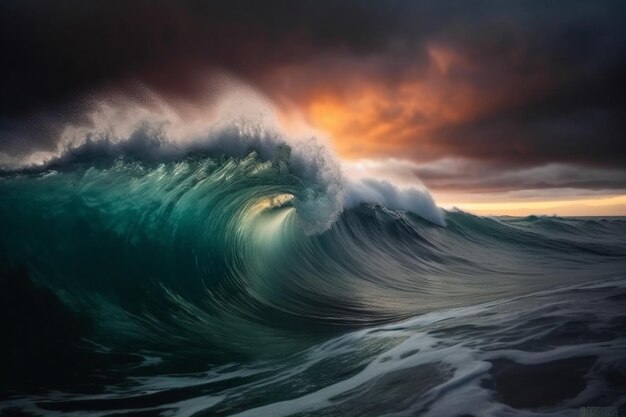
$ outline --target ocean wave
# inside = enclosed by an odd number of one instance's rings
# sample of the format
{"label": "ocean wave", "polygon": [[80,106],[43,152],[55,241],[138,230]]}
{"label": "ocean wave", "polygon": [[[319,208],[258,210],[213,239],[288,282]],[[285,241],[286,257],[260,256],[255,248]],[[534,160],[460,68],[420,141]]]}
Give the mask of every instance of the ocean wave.
{"label": "ocean wave", "polygon": [[[509,219],[485,218],[457,211],[441,214],[425,191],[400,191],[391,184],[373,180],[344,183],[335,161],[313,141],[300,149],[260,130],[249,136],[236,129],[216,140],[198,142],[182,147],[153,132],[139,131],[128,140],[90,139],[43,166],[4,174],[0,179],[1,254],[4,259],[26,268],[36,283],[52,290],[65,304],[91,318],[108,343],[124,346],[136,343],[156,349],[204,349],[243,354],[258,353],[257,338],[262,337],[269,352],[295,332],[306,339],[311,328],[324,333],[397,321],[435,309],[481,302],[502,293],[513,294],[544,286],[549,274],[552,285],[577,279],[582,253],[590,266],[602,264],[601,276],[620,268],[624,256],[623,221],[607,227],[601,222],[560,219]],[[571,224],[555,233],[553,224]],[[228,154],[220,144],[236,147]],[[524,268],[520,268],[520,253],[526,257]],[[584,243],[578,237],[582,227],[585,231]]]}
{"label": "ocean wave", "polygon": [[[576,370],[593,368],[594,383],[603,384],[608,372],[622,372],[615,361],[597,361],[591,358],[623,349],[623,341],[614,337],[620,324],[616,307],[590,324],[590,343],[568,340],[564,347],[552,348],[570,334],[556,322],[580,324],[578,306],[569,309],[558,291],[565,289],[568,298],[582,293],[581,306],[595,306],[595,291],[602,291],[607,305],[619,304],[626,253],[626,218],[486,217],[439,209],[425,188],[402,188],[378,178],[349,178],[328,145],[313,136],[293,137],[262,118],[248,118],[237,116],[187,130],[185,123],[169,115],[149,113],[125,123],[94,122],[94,127],[68,130],[56,151],[39,160],[12,161],[0,174],[0,302],[4,342],[0,347],[0,374],[14,376],[10,382],[0,378],[0,399],[7,389],[16,397],[0,402],[0,409],[59,415],[87,410],[95,416],[144,411],[188,415],[204,410],[216,415],[279,415],[316,413],[334,415],[397,413],[444,415],[455,402],[477,399],[477,409],[498,415],[535,402],[535,396],[507,397],[507,388],[520,372],[545,377],[532,366],[546,362],[546,369],[559,369],[561,359]],[[587,378],[577,370],[565,390],[554,395],[558,401],[612,390],[609,385],[580,391]],[[98,381],[97,394],[82,392],[85,382]],[[35,379],[42,388],[55,390],[41,395],[32,393]],[[503,397],[501,402],[492,401],[494,391]],[[545,318],[559,313],[557,322]],[[598,287],[589,288],[590,276]]]}

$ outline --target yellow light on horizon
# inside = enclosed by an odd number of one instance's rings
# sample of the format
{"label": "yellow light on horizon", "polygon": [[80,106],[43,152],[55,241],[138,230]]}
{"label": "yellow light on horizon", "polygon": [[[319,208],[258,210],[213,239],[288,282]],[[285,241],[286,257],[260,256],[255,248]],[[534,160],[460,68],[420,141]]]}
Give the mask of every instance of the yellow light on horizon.
{"label": "yellow light on horizon", "polygon": [[543,201],[530,201],[474,203],[458,203],[442,204],[443,207],[449,209],[456,207],[465,211],[474,212],[478,214],[497,215],[505,215],[522,216],[535,214],[540,215],[586,216],[622,216],[626,215],[626,195],[595,198]]}

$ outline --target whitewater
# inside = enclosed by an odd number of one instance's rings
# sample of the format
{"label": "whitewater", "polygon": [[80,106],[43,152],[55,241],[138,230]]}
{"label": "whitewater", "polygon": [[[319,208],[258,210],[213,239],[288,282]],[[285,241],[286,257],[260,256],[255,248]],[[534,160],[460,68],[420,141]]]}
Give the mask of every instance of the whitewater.
{"label": "whitewater", "polygon": [[0,176],[0,252],[3,332],[0,409],[7,413],[37,415],[240,416],[463,416],[576,416],[582,406],[623,406],[626,375],[624,303],[626,296],[626,218],[482,217],[456,210],[441,210],[424,187],[400,187],[383,178],[350,178],[326,142],[317,136],[292,137],[265,117],[225,117],[223,110],[212,124],[190,127],[165,112],[133,113],[132,121],[94,119],[90,128],[68,128],[57,150],[43,158],[6,162]]}

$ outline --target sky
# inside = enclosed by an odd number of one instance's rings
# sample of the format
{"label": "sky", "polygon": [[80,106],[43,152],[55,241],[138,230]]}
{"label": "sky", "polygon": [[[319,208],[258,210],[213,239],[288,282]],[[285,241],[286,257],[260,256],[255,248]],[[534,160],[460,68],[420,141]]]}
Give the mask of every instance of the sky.
{"label": "sky", "polygon": [[88,115],[98,97],[121,95],[148,106],[155,94],[183,113],[207,98],[206,81],[211,73],[227,73],[256,88],[276,105],[285,119],[301,119],[327,135],[351,176],[366,173],[404,183],[424,183],[443,207],[457,207],[482,214],[626,215],[626,144],[625,135],[626,3],[622,1],[378,1],[358,0],[312,1],[222,1],[110,0],[106,2],[9,0],[0,2],[0,40],[4,64],[0,68],[0,152],[13,158],[54,149],[65,126],[90,124]]}

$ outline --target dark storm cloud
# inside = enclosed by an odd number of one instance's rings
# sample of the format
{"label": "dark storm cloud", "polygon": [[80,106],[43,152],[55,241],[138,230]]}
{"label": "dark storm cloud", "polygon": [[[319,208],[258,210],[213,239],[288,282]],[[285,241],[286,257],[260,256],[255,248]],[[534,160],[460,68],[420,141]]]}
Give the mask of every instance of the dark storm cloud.
{"label": "dark storm cloud", "polygon": [[[438,145],[454,154],[469,157],[502,160],[515,164],[533,164],[557,161],[595,165],[625,166],[626,160],[626,142],[624,138],[626,99],[620,92],[620,86],[626,85],[626,47],[625,38],[611,40],[606,33],[601,45],[590,45],[588,40],[576,54],[570,50],[570,56],[559,55],[559,62],[553,62],[553,57],[539,65],[547,79],[535,94],[516,100],[516,95],[524,92],[516,90],[514,83],[504,83],[497,87],[513,97],[510,103],[480,116],[454,124],[444,126],[434,133]],[[491,87],[485,86],[485,92]],[[501,75],[496,73],[494,79]]]}
{"label": "dark storm cloud", "polygon": [[448,161],[416,166],[412,169],[413,174],[426,183],[432,189],[443,191],[456,191],[471,190],[475,192],[500,192],[512,190],[525,190],[590,189],[604,190],[609,193],[615,191],[624,192],[626,188],[626,171],[618,169],[591,168],[562,164],[549,164],[527,168],[513,168],[509,166],[473,162],[469,160],[461,161]]}
{"label": "dark storm cloud", "polygon": [[[435,159],[448,156],[525,166],[557,162],[615,168],[625,164],[626,146],[623,139],[625,98],[620,91],[626,68],[626,34],[623,3],[619,1],[528,2],[524,1],[299,1],[105,1],[3,1],[0,5],[0,42],[5,62],[0,68],[2,95],[0,106],[0,151],[13,154],[52,147],[60,130],[68,123],[84,123],[94,94],[112,90],[138,96],[137,82],[165,96],[193,101],[197,92],[195,81],[212,69],[226,70],[261,88],[266,94],[308,101],[320,89],[351,89],[353,79],[387,85],[391,91],[406,81],[429,82],[428,71],[433,65],[431,46],[450,53],[455,59],[439,81],[453,103],[456,91],[470,91],[475,104],[465,111],[466,116],[440,124],[426,135],[405,136],[389,154]],[[401,121],[404,132],[424,125],[429,119],[420,113]],[[388,109],[379,116],[393,121],[394,113]]]}
{"label": "dark storm cloud", "polygon": [[34,1],[2,2],[1,46],[9,65],[2,65],[3,97],[1,111],[5,114],[17,114],[32,111],[35,107],[45,106],[108,83],[117,83],[129,78],[137,78],[163,89],[186,93],[177,75],[190,75],[198,65],[224,67],[249,76],[289,61],[300,60],[329,49],[345,48],[349,51],[369,51],[384,47],[388,30],[393,30],[393,13],[379,13],[385,10],[364,3],[340,1],[318,6],[317,2],[274,1],[270,2],[246,1],[213,2],[193,1],[173,2],[163,1],[112,1],[103,2],[64,1],[58,2]]}
{"label": "dark storm cloud", "polygon": [[429,189],[436,192],[453,193],[469,192],[479,194],[531,190],[542,197],[570,195],[612,195],[626,192],[626,170],[620,167],[610,168],[588,167],[570,164],[554,163],[527,167],[513,166],[501,162],[493,163],[484,160],[448,158],[424,163],[393,159],[381,160],[369,160],[348,165],[348,169],[359,176],[364,172],[374,177],[389,178],[393,181],[405,184],[414,184],[416,180],[423,182]]}

